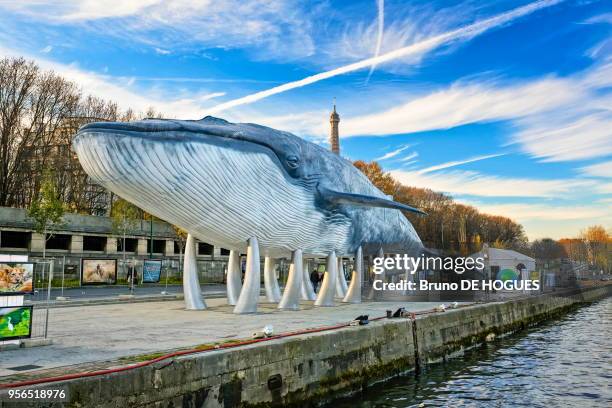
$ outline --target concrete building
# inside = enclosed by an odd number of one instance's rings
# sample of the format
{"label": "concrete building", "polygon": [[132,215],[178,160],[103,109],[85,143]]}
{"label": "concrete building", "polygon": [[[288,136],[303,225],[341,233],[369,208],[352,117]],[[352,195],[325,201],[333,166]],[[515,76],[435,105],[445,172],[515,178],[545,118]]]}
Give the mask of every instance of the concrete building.
{"label": "concrete building", "polygon": [[[63,263],[62,267],[79,265],[82,258],[118,259],[120,264],[119,277],[121,277],[121,263],[124,257],[123,244],[123,236],[114,231],[109,217],[83,215],[69,213],[65,215],[62,227],[45,236],[35,231],[33,221],[29,219],[25,209],[0,207],[0,253],[10,255],[28,255],[32,261],[43,256],[43,249],[47,258],[61,259]],[[165,266],[175,272],[179,270],[179,263],[182,252],[181,244],[171,225],[164,222],[141,220],[134,229],[127,232],[125,242],[125,261],[140,266],[143,259],[152,258],[165,260]],[[223,279],[223,270],[230,251],[202,242],[198,242],[198,258],[203,280],[219,281]]]}
{"label": "concrete building", "polygon": [[536,263],[535,259],[526,255],[513,250],[494,248],[489,247],[485,245],[482,250],[471,255],[469,257],[474,259],[483,257],[485,265],[485,271],[481,272],[487,274],[486,268],[490,269],[490,278],[500,280],[520,280],[539,279],[539,275],[536,271]]}

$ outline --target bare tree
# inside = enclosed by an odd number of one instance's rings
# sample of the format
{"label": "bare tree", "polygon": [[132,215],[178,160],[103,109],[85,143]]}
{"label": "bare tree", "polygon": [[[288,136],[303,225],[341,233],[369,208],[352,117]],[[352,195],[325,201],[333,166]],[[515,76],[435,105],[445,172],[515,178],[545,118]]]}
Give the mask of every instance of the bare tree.
{"label": "bare tree", "polygon": [[[80,97],[76,86],[52,72],[42,72],[31,62],[27,62],[23,59],[5,59],[0,60],[0,155],[3,163],[0,172],[0,205],[26,207],[35,198],[40,188],[43,170],[48,167],[48,159],[54,146],[54,139],[56,131],[64,119],[76,111]],[[31,177],[34,172],[39,177]]]}
{"label": "bare tree", "polygon": [[164,115],[150,107],[146,112],[135,113],[131,108],[122,113],[115,103],[91,96],[83,95],[74,83],[68,81],[51,71],[41,71],[33,62],[18,58],[5,58],[0,60],[0,206],[9,206],[27,208],[39,193],[44,169],[53,168],[54,181],[59,199],[64,202],[67,211],[97,215],[109,215],[113,200],[111,193],[93,182],[83,170],[71,146],[73,137],[84,124],[100,121],[130,121],[150,117],[160,118]]}

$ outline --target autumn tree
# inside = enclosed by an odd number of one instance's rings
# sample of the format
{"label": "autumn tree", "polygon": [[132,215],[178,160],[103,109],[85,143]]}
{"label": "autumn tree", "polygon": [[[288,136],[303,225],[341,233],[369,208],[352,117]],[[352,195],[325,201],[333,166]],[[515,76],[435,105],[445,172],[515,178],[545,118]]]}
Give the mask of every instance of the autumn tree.
{"label": "autumn tree", "polygon": [[580,237],[584,243],[587,251],[588,262],[592,265],[595,265],[607,271],[611,270],[612,264],[612,237],[603,226],[595,225],[587,228],[581,232]]}
{"label": "autumn tree", "polygon": [[384,172],[378,163],[374,161],[369,163],[359,160],[352,163],[366,175],[375,186],[385,194],[393,196],[397,191],[399,184],[389,173]]}
{"label": "autumn tree", "polygon": [[495,247],[511,248],[523,251],[527,250],[527,240],[522,226],[509,218],[484,214],[473,207],[455,202],[452,198],[444,194],[427,189],[403,185],[397,182],[390,174],[385,172],[377,162],[355,161],[355,166],[363,172],[375,186],[386,194],[394,196],[394,200],[425,211],[428,215],[423,217],[413,213],[405,212],[404,214],[410,221],[426,246],[463,254],[480,250],[484,242],[489,242]]}

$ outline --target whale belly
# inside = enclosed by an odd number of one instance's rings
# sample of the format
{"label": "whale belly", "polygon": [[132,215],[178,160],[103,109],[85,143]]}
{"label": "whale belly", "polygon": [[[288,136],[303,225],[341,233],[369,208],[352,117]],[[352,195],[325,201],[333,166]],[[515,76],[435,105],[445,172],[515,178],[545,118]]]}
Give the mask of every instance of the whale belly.
{"label": "whale belly", "polygon": [[327,216],[316,208],[313,193],[307,188],[295,183],[280,169],[275,157],[263,148],[253,145],[239,150],[221,143],[158,141],[130,137],[98,136],[85,143],[77,143],[75,147],[85,170],[100,184],[155,216],[189,231],[200,240],[228,249],[245,250],[248,237],[257,236],[263,252],[272,256],[286,256],[296,249],[302,249],[305,254],[324,255],[334,250],[340,253],[348,253],[351,224],[349,219]]}

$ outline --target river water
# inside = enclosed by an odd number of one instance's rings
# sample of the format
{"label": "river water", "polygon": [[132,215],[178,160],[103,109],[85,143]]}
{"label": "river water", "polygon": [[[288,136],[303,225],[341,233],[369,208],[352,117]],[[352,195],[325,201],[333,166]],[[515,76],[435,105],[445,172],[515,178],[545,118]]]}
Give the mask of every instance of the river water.
{"label": "river water", "polygon": [[369,388],[363,393],[348,399],[336,400],[329,406],[346,408],[365,407],[514,407],[518,406],[541,407],[612,407],[612,298],[607,298],[540,326],[492,342],[469,350],[462,356],[428,367],[419,374],[409,374]]}

